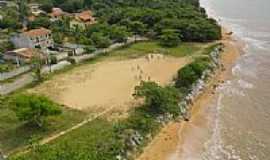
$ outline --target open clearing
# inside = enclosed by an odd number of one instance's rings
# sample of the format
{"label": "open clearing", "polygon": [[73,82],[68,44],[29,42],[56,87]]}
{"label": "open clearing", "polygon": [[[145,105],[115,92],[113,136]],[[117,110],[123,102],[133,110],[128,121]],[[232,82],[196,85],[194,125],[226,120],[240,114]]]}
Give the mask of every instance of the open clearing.
{"label": "open clearing", "polygon": [[[61,116],[48,119],[49,124],[46,130],[33,130],[17,119],[15,114],[6,106],[0,106],[0,150],[4,153],[8,153],[27,145],[33,137],[42,138],[49,136],[49,139],[60,133],[60,131],[65,131],[83,122],[84,120],[100,114],[105,111],[110,110],[106,115],[107,118],[124,118],[129,108],[136,102],[132,96],[135,86],[139,84],[141,80],[152,80],[160,83],[161,85],[170,83],[177,71],[179,69],[191,61],[193,57],[201,55],[208,51],[211,44],[193,43],[183,43],[179,46],[175,48],[163,48],[156,42],[142,42],[130,45],[113,51],[107,54],[88,61],[82,64],[64,70],[55,74],[50,75],[48,80],[31,89],[26,89],[28,91],[46,95],[57,102],[65,105]],[[147,57],[150,54],[154,54],[153,58]]]}
{"label": "open clearing", "polygon": [[141,80],[149,80],[154,81],[162,85],[170,83],[174,76],[180,68],[186,65],[190,61],[189,58],[184,57],[180,58],[165,56],[158,54],[150,54],[140,58],[121,60],[107,59],[94,64],[87,64],[76,68],[64,74],[56,76],[31,90],[31,92],[36,92],[47,96],[59,103],[72,108],[87,111],[101,111],[109,107],[113,107],[119,110],[127,110],[135,101],[132,95],[134,91],[134,87],[139,84]]}

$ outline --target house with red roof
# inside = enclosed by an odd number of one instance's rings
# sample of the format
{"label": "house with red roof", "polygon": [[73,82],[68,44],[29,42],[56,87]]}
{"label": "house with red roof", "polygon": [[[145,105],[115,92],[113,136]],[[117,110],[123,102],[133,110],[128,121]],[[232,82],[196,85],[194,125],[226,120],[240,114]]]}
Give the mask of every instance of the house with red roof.
{"label": "house with red roof", "polygon": [[3,57],[5,60],[12,61],[18,64],[21,64],[30,63],[32,59],[36,56],[38,56],[45,61],[46,59],[46,58],[45,54],[40,51],[39,49],[27,48],[20,48],[15,50],[6,52]]}
{"label": "house with red roof", "polygon": [[76,17],[70,22],[70,26],[73,28],[77,26],[78,27],[83,28],[81,29],[86,29],[84,28],[88,25],[95,24],[96,22],[96,20],[91,10],[86,10],[79,13],[77,13],[73,16]]}
{"label": "house with red roof", "polygon": [[52,33],[51,30],[46,29],[44,28],[41,28],[37,29],[33,29],[22,33],[11,38],[11,42],[15,45],[16,48],[39,48],[44,49],[52,47],[54,45],[51,33]]}
{"label": "house with red roof", "polygon": [[84,11],[80,13],[77,14],[76,18],[80,20],[85,23],[91,23],[89,24],[95,23],[95,17],[94,19],[92,11],[88,10],[87,10],[85,11]]}

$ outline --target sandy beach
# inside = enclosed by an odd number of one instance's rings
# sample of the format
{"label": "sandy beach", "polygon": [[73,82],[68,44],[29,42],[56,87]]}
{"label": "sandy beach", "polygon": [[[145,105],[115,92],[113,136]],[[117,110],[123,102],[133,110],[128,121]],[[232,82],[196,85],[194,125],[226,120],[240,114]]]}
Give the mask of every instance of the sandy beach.
{"label": "sandy beach", "polygon": [[192,116],[189,122],[174,122],[170,123],[164,127],[161,131],[145,149],[143,153],[136,160],[174,160],[174,153],[181,151],[181,143],[182,135],[186,133],[186,128],[193,123],[203,123],[195,125],[203,125],[204,120],[199,116],[197,116],[203,107],[209,104],[215,95],[215,86],[220,84],[230,77],[233,65],[239,56],[240,56],[242,47],[243,47],[241,43],[237,41],[231,36],[227,34],[228,32],[223,28],[223,39],[220,41],[225,45],[223,54],[222,52],[221,60],[223,65],[225,69],[221,69],[217,71],[215,77],[211,79],[203,94],[196,98],[194,105],[193,103],[191,114]]}

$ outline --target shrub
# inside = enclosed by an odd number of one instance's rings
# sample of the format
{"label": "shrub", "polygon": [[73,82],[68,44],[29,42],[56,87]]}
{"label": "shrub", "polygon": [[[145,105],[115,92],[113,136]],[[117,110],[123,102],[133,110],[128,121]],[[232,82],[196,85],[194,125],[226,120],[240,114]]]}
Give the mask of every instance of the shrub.
{"label": "shrub", "polygon": [[70,57],[66,60],[72,64],[76,64],[76,60],[74,58],[70,58]]}
{"label": "shrub", "polygon": [[168,113],[173,115],[175,117],[179,116],[180,112],[180,108],[178,105],[178,103],[181,97],[179,93],[175,88],[171,87],[162,87],[157,84],[154,82],[142,82],[141,85],[136,87],[135,90],[134,96],[137,98],[144,98],[145,104],[145,106],[150,109],[149,110],[151,114],[164,114]]}
{"label": "shrub", "polygon": [[196,59],[195,61],[181,69],[178,72],[176,80],[175,85],[177,88],[188,89],[190,89],[195,82],[199,79],[200,79],[203,73],[206,69],[210,69],[210,62],[209,58],[198,58],[200,59]]}
{"label": "shrub", "polygon": [[19,120],[28,122],[39,127],[43,127],[46,121],[46,117],[53,116],[61,114],[61,111],[58,105],[46,97],[33,94],[19,94],[14,97],[11,101],[11,103],[16,114]]}
{"label": "shrub", "polygon": [[97,49],[93,46],[89,46],[85,48],[86,53],[89,54],[90,54],[96,51]]}
{"label": "shrub", "polygon": [[149,114],[147,110],[144,109],[144,107],[140,107],[138,108],[137,108],[131,112],[129,117],[123,122],[122,123],[124,129],[131,129],[139,132],[143,135],[145,135],[149,133],[153,133],[159,126],[158,122],[156,120],[154,115]]}
{"label": "shrub", "polygon": [[51,56],[50,58],[51,64],[57,64],[58,62],[57,57],[55,56]]}

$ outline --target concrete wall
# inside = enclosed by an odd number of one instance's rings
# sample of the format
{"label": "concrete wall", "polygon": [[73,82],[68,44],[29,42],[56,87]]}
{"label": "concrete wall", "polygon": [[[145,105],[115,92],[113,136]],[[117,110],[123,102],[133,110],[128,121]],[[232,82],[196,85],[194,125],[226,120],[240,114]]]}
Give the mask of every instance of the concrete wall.
{"label": "concrete wall", "polygon": [[18,35],[19,36],[15,36],[11,38],[11,42],[13,43],[16,48],[34,48],[34,45],[31,40],[24,36]]}

